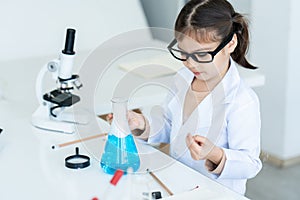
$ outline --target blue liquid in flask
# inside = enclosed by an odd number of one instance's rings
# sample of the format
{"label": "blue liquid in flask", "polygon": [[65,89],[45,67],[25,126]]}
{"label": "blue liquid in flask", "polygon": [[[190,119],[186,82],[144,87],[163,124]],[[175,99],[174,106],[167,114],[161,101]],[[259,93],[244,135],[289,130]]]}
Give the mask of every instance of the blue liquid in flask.
{"label": "blue liquid in flask", "polygon": [[121,169],[125,174],[128,168],[132,168],[134,172],[138,170],[140,166],[140,159],[138,153],[133,136],[129,128],[127,116],[127,99],[121,98],[112,98],[113,108],[113,121],[112,123],[101,159],[100,165],[104,172],[110,174],[114,174],[116,170]]}
{"label": "blue liquid in flask", "polygon": [[104,151],[104,154],[102,155],[101,162],[100,164],[105,173],[112,174],[114,174],[117,169],[121,169],[122,170],[126,173],[126,172],[128,168],[132,168],[134,172],[138,170],[140,166],[140,160],[134,140],[132,134],[130,134],[123,138],[119,138],[112,134],[109,134],[108,137]]}

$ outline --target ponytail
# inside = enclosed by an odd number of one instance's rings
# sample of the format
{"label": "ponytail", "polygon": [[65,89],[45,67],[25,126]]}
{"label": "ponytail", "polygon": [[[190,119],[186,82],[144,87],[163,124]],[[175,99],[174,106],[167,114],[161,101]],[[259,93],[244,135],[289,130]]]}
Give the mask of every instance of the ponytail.
{"label": "ponytail", "polygon": [[246,68],[251,69],[256,69],[258,68],[254,66],[249,63],[245,56],[248,50],[249,44],[249,38],[248,23],[241,14],[237,13],[234,13],[232,16],[232,23],[233,31],[236,33],[238,42],[237,46],[235,50],[231,55],[232,59],[240,65]]}

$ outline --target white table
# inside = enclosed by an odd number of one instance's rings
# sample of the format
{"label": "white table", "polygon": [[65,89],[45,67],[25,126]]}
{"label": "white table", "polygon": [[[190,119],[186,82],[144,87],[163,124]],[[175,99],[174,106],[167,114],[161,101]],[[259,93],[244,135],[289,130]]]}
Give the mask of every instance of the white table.
{"label": "white table", "polygon": [[[0,200],[13,199],[40,199],[89,200],[96,196],[100,199],[107,187],[112,176],[104,173],[99,165],[99,157],[104,146],[104,139],[101,138],[90,141],[53,150],[50,146],[74,140],[80,136],[76,135],[71,135],[42,131],[32,127],[30,123],[30,119],[31,113],[22,107],[8,102],[2,101],[0,104],[1,114],[0,123],[3,127],[4,131],[0,136],[0,175],[1,179],[0,186],[1,190],[0,195]],[[131,184],[133,191],[132,195],[138,195],[141,197],[142,192],[161,190],[165,198],[169,195],[154,181],[150,175],[145,173],[146,168],[151,169],[169,188],[174,194],[179,196],[198,185],[199,187],[198,191],[192,191],[199,196],[220,199],[246,199],[184,165],[174,160],[165,154],[148,145],[138,143],[138,148],[141,155],[141,166],[139,171],[136,175],[122,177],[119,183],[115,189],[115,194],[119,195],[128,190],[126,187]],[[91,158],[91,164],[88,168],[77,170],[68,169],[64,165],[64,158],[74,153],[75,146],[80,147],[80,153],[87,155]],[[108,125],[101,121],[103,129],[108,129]],[[95,134],[98,130],[94,130],[91,134]]]}

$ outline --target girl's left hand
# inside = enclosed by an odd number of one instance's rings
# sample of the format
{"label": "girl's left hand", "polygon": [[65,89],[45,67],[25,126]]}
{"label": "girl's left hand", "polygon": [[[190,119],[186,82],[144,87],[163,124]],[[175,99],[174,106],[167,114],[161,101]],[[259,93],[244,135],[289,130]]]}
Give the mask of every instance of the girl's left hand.
{"label": "girl's left hand", "polygon": [[142,133],[145,129],[145,125],[146,125],[145,119],[143,115],[130,110],[129,110],[127,114],[129,126],[130,130],[133,130],[138,129],[142,131]]}
{"label": "girl's left hand", "polygon": [[210,140],[205,137],[199,135],[195,135],[193,136],[189,133],[186,138],[186,143],[190,151],[191,157],[195,160],[202,160],[207,159],[211,161],[216,164],[218,164],[221,160],[223,155],[223,151],[218,147],[213,144]]}

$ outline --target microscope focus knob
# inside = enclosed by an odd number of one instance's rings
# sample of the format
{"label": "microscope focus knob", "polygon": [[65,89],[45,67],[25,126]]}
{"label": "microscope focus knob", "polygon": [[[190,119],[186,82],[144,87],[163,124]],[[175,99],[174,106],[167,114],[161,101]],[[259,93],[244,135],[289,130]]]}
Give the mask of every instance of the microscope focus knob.
{"label": "microscope focus knob", "polygon": [[54,72],[58,70],[58,65],[60,65],[56,62],[52,61],[48,63],[47,66],[47,67],[50,72]]}

